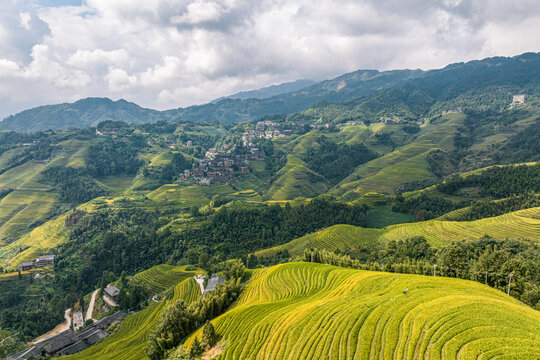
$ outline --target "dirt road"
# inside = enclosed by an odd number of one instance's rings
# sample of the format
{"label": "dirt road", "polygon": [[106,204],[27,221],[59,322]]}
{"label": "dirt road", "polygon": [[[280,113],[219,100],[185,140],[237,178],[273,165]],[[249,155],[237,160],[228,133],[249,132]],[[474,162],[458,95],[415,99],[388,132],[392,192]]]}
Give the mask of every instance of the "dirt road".
{"label": "dirt road", "polygon": [[99,288],[92,293],[91,299],[89,304],[88,309],[86,313],[85,320],[86,321],[90,319],[94,319],[92,317],[95,301],[99,290]]}
{"label": "dirt road", "polygon": [[36,338],[31,343],[35,343],[46,339],[52,336],[62,332],[69,329],[71,324],[71,309],[67,309],[66,311],[65,309],[65,321],[62,323],[58,325],[52,330]]}

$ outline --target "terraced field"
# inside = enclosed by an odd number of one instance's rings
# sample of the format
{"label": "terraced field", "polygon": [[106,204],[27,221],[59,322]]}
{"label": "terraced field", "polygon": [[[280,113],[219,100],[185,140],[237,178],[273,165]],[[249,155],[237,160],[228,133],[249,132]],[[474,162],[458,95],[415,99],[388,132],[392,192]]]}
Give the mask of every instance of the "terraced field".
{"label": "terraced field", "polygon": [[293,199],[297,197],[304,197],[311,198],[327,191],[327,186],[323,178],[306,166],[305,162],[296,156],[292,155],[288,155],[286,164],[277,174],[278,178],[273,182],[267,193],[268,198],[272,200],[284,200]]}
{"label": "terraced field", "polygon": [[192,276],[196,273],[200,273],[202,271],[186,272],[186,266],[177,266],[162,264],[153,267],[137,274],[134,277],[134,281],[145,286],[154,293],[158,293],[168,289],[187,277]]}
{"label": "terraced field", "polygon": [[[219,359],[458,359],[537,359],[540,352],[540,313],[501,292],[471,281],[415,275],[393,274],[346,269],[319,264],[289,263],[256,271],[235,307],[213,321],[217,333],[221,335],[227,344]],[[201,336],[201,328],[185,342],[188,348],[195,336]],[[403,294],[403,289],[408,289],[408,296]]]}
{"label": "terraced field", "polygon": [[[165,307],[172,304],[177,300],[182,299],[189,303],[198,299],[201,295],[200,288],[193,277],[194,273],[190,272],[185,272],[184,280],[174,287],[173,296],[160,302],[154,302],[144,310],[129,316],[123,320],[118,331],[105,339],[97,345],[91,347],[84,351],[64,358],[66,359],[95,360],[142,360],[147,358],[144,352],[147,345],[147,339],[150,332],[155,325]],[[159,283],[163,280],[155,280]]]}
{"label": "terraced field", "polygon": [[30,261],[36,258],[40,253],[44,253],[56,246],[67,239],[67,233],[64,227],[65,219],[67,215],[63,215],[55,219],[51,220],[27,233],[18,240],[6,246],[0,248],[0,262],[7,270],[15,270],[20,262]]}
{"label": "terraced field", "polygon": [[[42,171],[55,166],[69,166],[80,167],[84,166],[84,154],[90,143],[84,141],[74,140],[67,140],[58,144],[64,151],[47,163],[29,161],[0,175],[0,189],[9,188],[16,189],[0,201],[0,246],[4,246],[22,236],[38,223],[44,222],[48,217],[54,205],[58,203],[58,199],[55,193],[50,192],[50,186],[39,182]],[[23,149],[15,149],[1,155],[0,162],[6,163],[9,158],[20,153]]]}
{"label": "terraced field", "polygon": [[336,225],[311,234],[309,234],[282,245],[268,249],[262,250],[254,254],[259,257],[270,256],[282,250],[287,250],[291,256],[296,256],[302,254],[305,249],[313,248],[326,249],[332,251],[339,250],[343,252],[361,247],[371,247],[376,246],[380,243],[384,230],[378,229],[364,228],[351,225]]}
{"label": "terraced field", "polygon": [[182,204],[186,206],[196,205],[199,206],[205,205],[209,203],[214,195],[225,195],[235,193],[234,189],[229,185],[220,185],[200,186],[196,185],[190,186],[183,186],[175,184],[167,184],[149,193],[147,197],[152,200],[167,203]]}
{"label": "terraced field", "polygon": [[255,253],[256,256],[269,256],[286,249],[292,257],[299,255],[307,248],[314,247],[331,251],[338,250],[342,251],[374,246],[388,240],[401,240],[416,236],[424,236],[432,246],[437,246],[456,241],[479,239],[485,235],[498,239],[518,239],[523,238],[540,242],[540,207],[536,207],[505,214],[500,216],[472,221],[451,221],[431,220],[422,222],[398,224],[379,229],[357,227],[350,225],[336,225],[312,234],[304,236],[282,245]]}
{"label": "terraced field", "polygon": [[464,114],[451,113],[444,116],[446,122],[433,128],[430,132],[421,135],[412,143],[401,147],[385,155],[360,166],[332,191],[337,195],[356,197],[368,191],[373,191],[385,193],[392,193],[396,187],[407,182],[422,179],[436,178],[429,170],[427,162],[425,158],[430,152],[436,149],[452,150],[454,134],[465,118]]}

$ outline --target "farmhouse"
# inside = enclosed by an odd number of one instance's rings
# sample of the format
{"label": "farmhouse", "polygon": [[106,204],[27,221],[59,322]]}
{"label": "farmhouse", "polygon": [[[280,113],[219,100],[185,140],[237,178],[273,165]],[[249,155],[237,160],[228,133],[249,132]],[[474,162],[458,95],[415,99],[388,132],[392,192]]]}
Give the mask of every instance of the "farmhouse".
{"label": "farmhouse", "polygon": [[24,263],[20,263],[19,266],[18,265],[20,271],[24,271],[33,269],[34,267],[34,263],[32,262],[22,262]]}
{"label": "farmhouse", "polygon": [[120,292],[120,291],[117,287],[113,286],[110,286],[104,289],[104,294],[110,299],[116,302],[118,296]]}
{"label": "farmhouse", "polygon": [[513,96],[513,99],[512,104],[514,105],[521,104],[525,103],[525,102],[528,97],[528,95],[524,94],[517,94]]}
{"label": "farmhouse", "polygon": [[44,267],[47,266],[54,266],[55,256],[56,255],[45,255],[38,257],[35,261],[35,267],[38,268]]}
{"label": "farmhouse", "polygon": [[225,279],[216,275],[217,274],[212,274],[202,295],[205,296],[205,294],[211,291],[214,291],[217,285],[219,284],[223,284],[225,281]]}

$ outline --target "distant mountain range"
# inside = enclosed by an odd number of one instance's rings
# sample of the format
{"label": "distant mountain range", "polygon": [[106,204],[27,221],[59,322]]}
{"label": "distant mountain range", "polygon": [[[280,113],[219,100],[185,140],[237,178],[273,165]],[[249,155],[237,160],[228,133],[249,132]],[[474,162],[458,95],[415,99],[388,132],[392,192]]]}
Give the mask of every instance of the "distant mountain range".
{"label": "distant mountain range", "polygon": [[433,105],[436,101],[452,99],[472,89],[493,86],[505,86],[519,89],[539,82],[540,72],[540,53],[526,53],[515,57],[497,57],[463,63],[452,64],[442,69],[428,71],[416,70],[397,70],[380,72],[376,70],[360,70],[331,79],[312,84],[311,80],[303,80],[272,86],[258,90],[238,93],[206,104],[162,111],[144,108],[124,100],[113,101],[107,98],[86,98],[73,103],[43,106],[24,111],[6,118],[0,124],[0,130],[9,130],[30,132],[51,129],[64,129],[70,127],[82,127],[95,126],[100,122],[106,120],[119,120],[134,124],[146,122],[186,120],[191,121],[208,121],[241,122],[253,120],[266,115],[282,114],[286,115],[305,110],[317,104],[326,103],[347,103],[362,104],[361,110],[370,113],[381,104],[381,98],[393,97],[394,103],[406,104],[413,101],[414,105],[421,108],[421,112]]}
{"label": "distant mountain range", "polygon": [[218,102],[224,99],[237,99],[241,100],[254,99],[264,99],[283,94],[300,90],[312,85],[316,84],[316,81],[305,79],[302,79],[291,82],[288,82],[276,85],[273,85],[259,89],[250,91],[243,91],[236,93],[232,95],[221,97],[211,102],[213,103]]}

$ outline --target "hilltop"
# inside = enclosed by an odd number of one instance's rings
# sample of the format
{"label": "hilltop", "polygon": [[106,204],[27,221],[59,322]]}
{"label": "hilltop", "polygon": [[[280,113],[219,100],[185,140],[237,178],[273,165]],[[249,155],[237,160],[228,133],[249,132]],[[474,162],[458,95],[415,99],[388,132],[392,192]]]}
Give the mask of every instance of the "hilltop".
{"label": "hilltop", "polygon": [[[336,267],[303,263],[291,263],[256,271],[234,307],[212,321],[225,346],[219,358],[226,359],[256,359],[263,353],[267,359],[297,358],[368,359],[382,357],[443,359],[448,358],[475,359],[481,356],[504,356],[530,358],[539,352],[540,314],[499,292],[477,283],[461,280],[413,275],[390,274],[344,269]],[[189,347],[195,337],[201,337],[200,329],[188,339],[185,347]]]}

